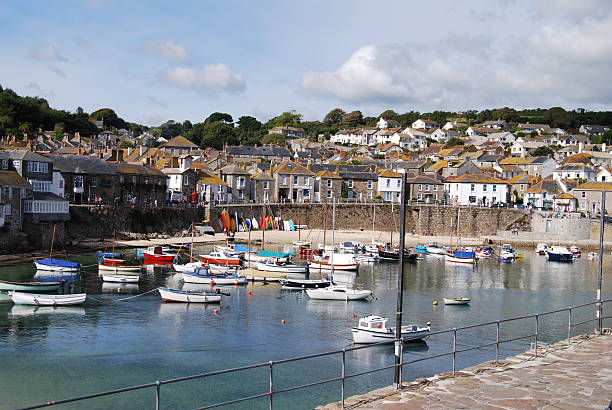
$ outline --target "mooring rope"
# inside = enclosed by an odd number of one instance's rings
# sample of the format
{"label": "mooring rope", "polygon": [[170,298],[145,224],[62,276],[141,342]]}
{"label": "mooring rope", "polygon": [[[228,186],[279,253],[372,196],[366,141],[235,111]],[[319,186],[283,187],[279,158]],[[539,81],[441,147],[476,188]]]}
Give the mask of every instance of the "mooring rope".
{"label": "mooring rope", "polygon": [[159,287],[137,295],[134,295],[129,297],[118,299],[107,300],[95,298],[88,295],[87,298],[101,303],[107,303],[111,304],[111,303],[123,301],[139,297],[148,294],[152,293],[158,290],[159,288]]}

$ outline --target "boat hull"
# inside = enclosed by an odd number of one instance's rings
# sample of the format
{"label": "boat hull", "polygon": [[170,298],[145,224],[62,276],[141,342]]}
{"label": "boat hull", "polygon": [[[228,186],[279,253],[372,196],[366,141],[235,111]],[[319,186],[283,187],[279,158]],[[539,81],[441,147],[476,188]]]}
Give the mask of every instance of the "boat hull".
{"label": "boat hull", "polygon": [[227,276],[227,277],[212,275],[201,275],[184,272],[182,273],[184,282],[189,283],[203,284],[220,285],[233,285],[244,284],[247,280],[245,276]]}
{"label": "boat hull", "polygon": [[567,254],[555,253],[548,251],[546,255],[548,260],[551,261],[559,262],[572,263],[574,260],[574,256],[570,253]]}
{"label": "boat hull", "polygon": [[106,274],[108,275],[103,275],[103,282],[120,283],[138,283],[140,279],[140,276],[134,275],[110,275]]}
{"label": "boat hull", "polygon": [[307,289],[306,292],[311,299],[326,300],[338,300],[342,301],[361,300],[365,299],[372,295],[372,291],[367,290],[339,289],[338,288],[326,287],[328,288],[314,289]]}
{"label": "boat hull", "polygon": [[35,261],[34,260],[35,267],[36,265],[37,270],[51,271],[62,272],[78,272],[81,268],[66,267],[50,265],[42,264]]}
{"label": "boat hull", "polygon": [[143,266],[135,266],[137,265],[131,266],[117,266],[113,265],[99,264],[98,266],[100,271],[119,272],[137,272],[141,271],[142,267]]}
{"label": "boat hull", "polygon": [[[354,327],[356,328],[352,328],[352,335],[354,344],[365,344],[378,343],[386,341],[391,341],[395,340],[395,334],[392,329],[382,332],[378,332],[374,330],[368,330]],[[426,339],[430,333],[430,328],[425,328],[421,330],[408,330],[414,328],[418,329],[418,326],[404,326],[402,329],[402,339],[405,341],[417,341]]]}
{"label": "boat hull", "polygon": [[86,294],[54,295],[34,294],[15,292],[11,292],[11,298],[15,304],[47,306],[74,305],[82,304],[86,298]]}
{"label": "boat hull", "polygon": [[291,273],[308,273],[308,265],[285,265],[269,264],[261,262],[257,262],[256,266],[257,270],[262,271],[268,272]]}
{"label": "boat hull", "polygon": [[200,255],[200,259],[202,262],[210,264],[223,265],[237,266],[241,264],[241,260],[237,258],[222,258],[210,257],[202,255]]}
{"label": "boat hull", "polygon": [[309,270],[334,272],[335,271],[356,271],[359,267],[359,263],[343,264],[332,264],[324,261],[308,260]]}
{"label": "boat hull", "polygon": [[463,258],[454,256],[446,255],[446,262],[455,263],[469,264],[473,264],[476,263],[476,258]]}
{"label": "boat hull", "polygon": [[56,291],[62,286],[62,282],[15,282],[0,280],[0,291],[14,291],[33,292],[37,292]]}
{"label": "boat hull", "polygon": [[466,305],[470,303],[471,302],[471,298],[444,298],[444,304],[447,305]]}
{"label": "boat hull", "polygon": [[175,255],[163,254],[155,254],[148,252],[144,251],[146,252],[143,252],[144,260],[148,262],[170,262],[174,261]]}
{"label": "boat hull", "polygon": [[166,288],[158,288],[162,301],[166,302],[185,303],[217,303],[222,299],[220,294],[211,293],[203,291],[185,291]]}
{"label": "boat hull", "polygon": [[292,289],[299,290],[312,289],[325,288],[330,286],[332,284],[328,281],[318,280],[300,280],[284,279],[279,280],[279,281],[284,289]]}

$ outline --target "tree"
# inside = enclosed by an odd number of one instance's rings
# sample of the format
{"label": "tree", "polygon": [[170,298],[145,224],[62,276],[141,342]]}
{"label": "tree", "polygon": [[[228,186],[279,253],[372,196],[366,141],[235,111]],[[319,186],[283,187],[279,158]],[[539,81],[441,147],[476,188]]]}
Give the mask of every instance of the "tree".
{"label": "tree", "polygon": [[117,115],[113,109],[109,108],[102,108],[90,114],[90,118],[94,120],[103,121],[104,126],[109,126],[117,128],[125,128],[127,124],[124,120]]}
{"label": "tree", "polygon": [[452,147],[462,145],[464,145],[464,141],[457,137],[452,137],[448,139],[445,144],[445,147]]}
{"label": "tree", "polygon": [[63,123],[56,123],[54,126],[54,128],[53,135],[56,140],[62,140],[64,136],[65,128],[65,124]]}
{"label": "tree", "polygon": [[204,124],[208,124],[216,122],[222,122],[228,124],[233,124],[233,119],[231,115],[226,113],[215,112],[211,114],[205,119]]}
{"label": "tree", "polygon": [[360,111],[356,110],[349,113],[343,116],[342,121],[342,125],[348,128],[353,128],[363,124],[364,122],[363,115]]}
{"label": "tree", "polygon": [[554,128],[558,127],[563,128],[570,128],[574,121],[574,113],[567,111],[561,107],[552,107],[544,112],[543,117],[544,122],[549,124],[550,126]]}
{"label": "tree", "polygon": [[553,156],[555,152],[550,146],[540,146],[542,147],[538,147],[534,152],[534,156]]}
{"label": "tree", "polygon": [[168,140],[169,140],[183,133],[183,128],[181,123],[178,123],[173,120],[169,120],[160,126],[160,136]]}
{"label": "tree", "polygon": [[275,133],[265,135],[261,140],[261,144],[268,144],[284,146],[286,143],[286,139],[284,135],[283,134]]}
{"label": "tree", "polygon": [[21,136],[30,135],[32,135],[31,134],[33,130],[32,124],[25,122],[26,123],[21,123],[18,128]]}
{"label": "tree", "polygon": [[185,120],[182,125],[182,133],[188,133],[193,127],[192,123],[189,120]]}
{"label": "tree", "polygon": [[342,118],[347,114],[343,110],[339,108],[335,108],[326,114],[323,120],[324,123],[330,125],[340,125],[342,122]]}
{"label": "tree", "polygon": [[83,115],[84,113],[84,112],[83,108],[79,106],[78,108],[77,106],[76,113],[78,115]]}
{"label": "tree", "polygon": [[299,127],[302,119],[302,114],[297,113],[294,111],[289,112],[284,112],[280,115],[269,120],[265,125],[267,129],[280,126],[286,126]]}
{"label": "tree", "polygon": [[238,140],[236,136],[236,132],[233,126],[224,122],[214,122],[206,124],[202,123],[195,124],[192,130],[192,138],[195,139],[200,138],[200,147],[203,148],[211,147],[217,149],[222,149],[225,144],[234,145],[238,143]]}
{"label": "tree", "polygon": [[124,149],[133,147],[133,145],[130,141],[124,140],[119,144],[119,148]]}
{"label": "tree", "polygon": [[399,115],[394,111],[389,109],[387,110],[386,110],[379,115],[379,118],[383,118],[386,120],[393,120],[398,121],[398,119]]}
{"label": "tree", "polygon": [[245,145],[253,145],[261,142],[261,138],[263,134],[262,127],[262,123],[255,118],[251,116],[243,116],[238,119],[238,126],[236,129],[237,134],[240,144]]}

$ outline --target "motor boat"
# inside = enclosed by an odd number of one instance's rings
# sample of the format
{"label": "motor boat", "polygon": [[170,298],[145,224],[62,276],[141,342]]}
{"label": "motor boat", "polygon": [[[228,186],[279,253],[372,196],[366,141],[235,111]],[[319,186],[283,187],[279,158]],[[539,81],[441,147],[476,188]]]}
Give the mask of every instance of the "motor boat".
{"label": "motor boat", "polygon": [[489,246],[478,246],[475,250],[475,256],[477,259],[481,259],[488,258],[492,256],[494,252],[493,248]]}
{"label": "motor boat", "polygon": [[189,262],[191,263],[181,264],[174,264],[172,265],[175,271],[180,272],[192,272],[196,270],[197,269],[202,267],[202,263],[200,262]]}
{"label": "motor boat", "polygon": [[257,262],[257,270],[262,271],[274,272],[289,273],[307,273],[309,269],[308,264],[292,264],[280,261],[276,258],[271,258],[266,261],[262,262]]}
{"label": "motor boat", "polygon": [[333,253],[328,256],[321,257],[317,257],[308,260],[308,263],[310,271],[356,271],[359,267],[359,262],[356,261],[355,255],[351,254]]}
{"label": "motor boat", "polygon": [[266,250],[262,250],[256,253],[244,254],[243,255],[244,260],[248,262],[264,262],[271,258],[276,258],[280,262],[289,262],[294,254],[293,253],[283,252],[270,251]]}
{"label": "motor boat", "polygon": [[86,293],[78,294],[50,295],[46,294],[41,294],[25,293],[13,291],[8,293],[15,304],[34,305],[51,306],[83,304],[86,298]]}
{"label": "motor boat", "polygon": [[426,246],[426,250],[428,254],[437,255],[445,255],[446,253],[446,248],[442,246],[440,246],[436,243],[435,242],[431,243]]}
{"label": "motor boat", "polygon": [[574,256],[566,247],[558,246],[553,246],[547,249],[546,254],[548,261],[565,262],[573,262]]}
{"label": "motor boat", "polygon": [[131,266],[125,265],[109,265],[105,263],[99,263],[98,267],[100,271],[105,271],[118,273],[135,272],[139,272],[143,269],[141,265],[135,265]]}
{"label": "motor boat", "polygon": [[[387,328],[386,325],[388,318],[377,316],[368,316],[359,319],[358,326],[351,329],[354,344],[363,344],[376,343],[395,340],[395,328],[391,327]],[[431,329],[429,325],[425,326],[413,325],[409,325],[401,327],[401,337],[404,342],[411,341],[424,340],[429,336]]]}
{"label": "motor boat", "polygon": [[475,251],[466,249],[456,249],[447,251],[446,258],[446,262],[457,263],[472,264],[476,263]]}
{"label": "motor boat", "polygon": [[176,258],[176,254],[172,253],[165,252],[161,246],[153,246],[155,247],[150,247],[145,250],[141,250],[141,254],[145,261],[146,262],[172,262]]}
{"label": "motor boat", "polygon": [[104,282],[119,283],[138,283],[140,279],[140,275],[124,275],[110,274],[106,274],[102,276]]}
{"label": "motor boat", "polygon": [[0,280],[0,291],[10,291],[33,292],[44,292],[57,291],[61,287],[62,287],[65,281],[45,281],[35,282],[37,281],[29,282],[16,282],[12,281]]}
{"label": "motor boat", "polygon": [[365,254],[357,254],[354,259],[360,263],[370,263],[378,261],[380,259],[379,256],[375,255]]}
{"label": "motor boat", "polygon": [[206,271],[200,273],[198,270],[193,272],[183,272],[182,274],[184,282],[189,283],[205,284],[218,285],[238,285],[247,283],[247,280],[245,276],[236,274],[215,274],[205,273]]}
{"label": "motor boat", "polygon": [[332,285],[324,288],[308,289],[305,291],[311,299],[334,300],[340,300],[344,301],[365,299],[372,295],[372,291],[368,290],[349,289],[349,288],[345,286]]}
{"label": "motor boat", "polygon": [[539,255],[546,255],[546,253],[548,249],[548,245],[545,243],[538,243],[535,250]]}
{"label": "motor boat", "polygon": [[200,254],[199,257],[202,262],[211,264],[232,265],[241,265],[241,259],[238,257],[229,255],[224,251],[216,250],[207,255]]}
{"label": "motor boat", "polygon": [[341,243],[338,247],[340,252],[345,253],[354,253],[363,246],[360,243],[351,241],[346,241]]}
{"label": "motor boat", "polygon": [[472,299],[468,297],[455,297],[451,298],[444,298],[444,304],[447,305],[466,305],[470,303]]}
{"label": "motor boat", "polygon": [[[389,245],[383,246],[378,246],[378,254],[381,259],[386,260],[399,261],[399,248],[392,247]],[[418,254],[410,248],[404,248],[404,261],[416,261],[418,257]]]}
{"label": "motor boat", "polygon": [[428,253],[426,245],[419,245],[415,246],[415,249],[417,253]]}
{"label": "motor boat", "polygon": [[580,257],[581,255],[581,251],[579,247],[575,245],[574,245],[570,247],[570,252],[576,257]]}
{"label": "motor boat", "polygon": [[331,286],[332,282],[327,280],[321,280],[283,279],[278,280],[282,286],[282,288],[286,289],[299,290],[312,289],[323,288]]}

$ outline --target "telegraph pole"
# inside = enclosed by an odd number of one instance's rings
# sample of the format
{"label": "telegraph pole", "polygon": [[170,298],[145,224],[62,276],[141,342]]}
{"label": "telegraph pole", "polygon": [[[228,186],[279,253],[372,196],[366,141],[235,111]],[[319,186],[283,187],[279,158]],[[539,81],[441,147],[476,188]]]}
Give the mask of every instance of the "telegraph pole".
{"label": "telegraph pole", "polygon": [[402,321],[403,290],[404,274],[404,258],[405,236],[405,226],[406,196],[407,174],[405,171],[402,177],[402,182],[400,200],[400,224],[399,255],[398,286],[395,333],[395,364],[394,385],[396,389],[401,389],[402,360],[403,342],[401,333]]}

